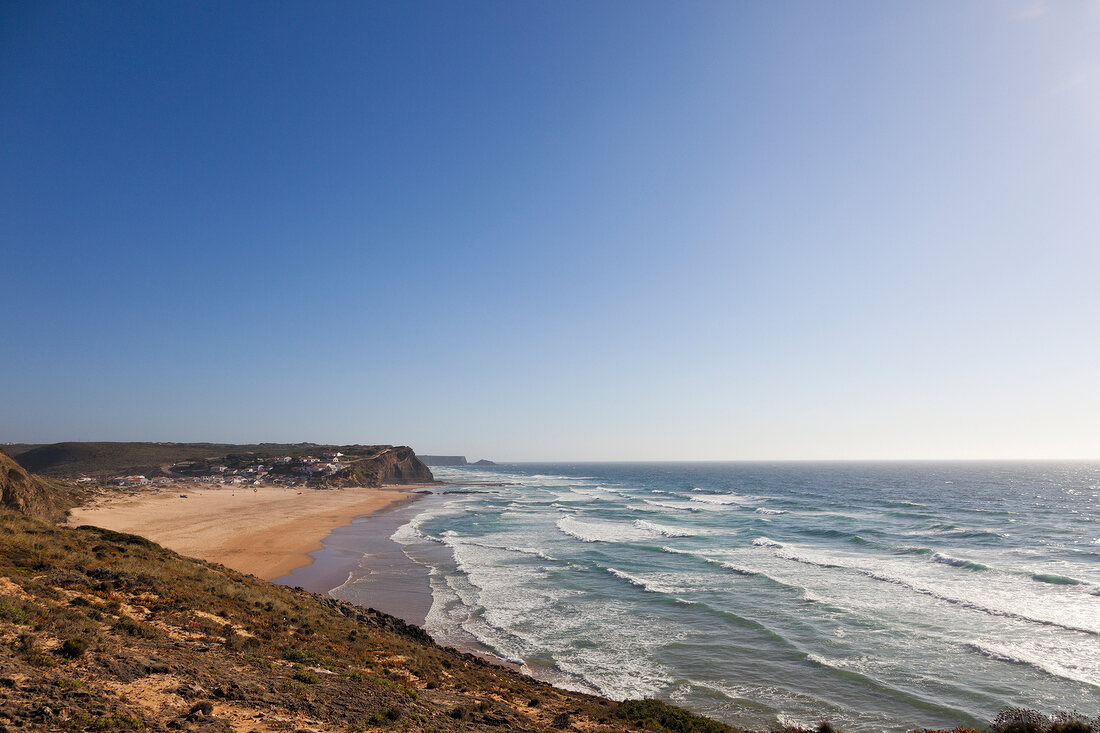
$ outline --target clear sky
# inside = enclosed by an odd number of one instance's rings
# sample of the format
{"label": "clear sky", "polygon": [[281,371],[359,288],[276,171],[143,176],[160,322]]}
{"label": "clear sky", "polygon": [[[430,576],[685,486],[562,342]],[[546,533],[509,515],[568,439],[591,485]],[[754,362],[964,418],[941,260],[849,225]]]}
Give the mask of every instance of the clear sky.
{"label": "clear sky", "polygon": [[106,440],[383,442],[499,460],[1100,457],[1100,2],[969,2],[296,2],[16,2],[0,1],[0,441]]}

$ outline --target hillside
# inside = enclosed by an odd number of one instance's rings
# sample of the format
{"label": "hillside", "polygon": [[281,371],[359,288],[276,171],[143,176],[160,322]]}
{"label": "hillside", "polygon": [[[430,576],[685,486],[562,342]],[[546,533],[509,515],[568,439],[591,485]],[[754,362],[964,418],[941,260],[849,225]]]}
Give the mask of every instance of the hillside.
{"label": "hillside", "polygon": [[0,449],[7,453],[11,458],[16,458],[23,453],[43,446],[44,444],[7,443],[6,443],[0,446]]}
{"label": "hillside", "polygon": [[70,479],[85,476],[103,479],[118,475],[166,476],[173,477],[198,475],[214,464],[223,464],[231,469],[278,457],[288,457],[296,460],[328,451],[344,454],[352,470],[343,470],[344,484],[357,480],[372,482],[358,485],[376,486],[382,483],[413,482],[429,482],[433,480],[431,472],[416,456],[411,448],[385,445],[359,445],[329,446],[312,443],[286,444],[263,443],[252,444],[118,442],[68,442],[33,447],[18,453],[17,460],[28,471],[45,476]]}
{"label": "hillside", "polygon": [[139,537],[96,528],[64,529],[0,509],[0,727],[45,730],[359,731],[372,728],[411,731],[580,729],[585,730],[662,730],[729,731],[727,726],[654,702],[624,704],[556,689],[518,673],[436,645],[423,631],[383,614],[296,589],[273,585],[219,566],[179,556]]}
{"label": "hillside", "polygon": [[57,481],[53,481],[36,476],[32,476],[2,450],[0,450],[0,503],[5,508],[17,511],[28,516],[42,519],[55,520],[61,519],[67,509],[77,504],[82,494],[76,487]]}

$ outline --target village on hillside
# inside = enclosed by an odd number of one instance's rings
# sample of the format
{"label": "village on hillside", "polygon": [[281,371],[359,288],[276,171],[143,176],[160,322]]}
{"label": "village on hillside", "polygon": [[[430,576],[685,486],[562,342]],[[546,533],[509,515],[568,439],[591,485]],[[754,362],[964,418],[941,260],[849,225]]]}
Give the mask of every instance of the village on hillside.
{"label": "village on hillside", "polygon": [[204,461],[186,461],[173,464],[164,468],[165,476],[121,475],[104,478],[83,477],[76,480],[81,483],[96,483],[122,487],[151,485],[166,486],[187,483],[203,484],[254,485],[272,484],[294,486],[330,477],[351,466],[343,452],[327,452],[318,457],[313,456],[250,457],[228,457],[221,463],[211,463]]}

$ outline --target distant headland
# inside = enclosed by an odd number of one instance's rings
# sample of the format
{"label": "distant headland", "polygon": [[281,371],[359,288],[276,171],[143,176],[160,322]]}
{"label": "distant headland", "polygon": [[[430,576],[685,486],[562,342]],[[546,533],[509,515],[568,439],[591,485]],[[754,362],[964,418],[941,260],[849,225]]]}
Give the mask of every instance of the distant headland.
{"label": "distant headland", "polygon": [[487,466],[498,465],[492,461],[486,459],[482,459],[472,463],[468,462],[466,456],[422,455],[418,458],[428,466],[465,466],[469,465],[480,466]]}

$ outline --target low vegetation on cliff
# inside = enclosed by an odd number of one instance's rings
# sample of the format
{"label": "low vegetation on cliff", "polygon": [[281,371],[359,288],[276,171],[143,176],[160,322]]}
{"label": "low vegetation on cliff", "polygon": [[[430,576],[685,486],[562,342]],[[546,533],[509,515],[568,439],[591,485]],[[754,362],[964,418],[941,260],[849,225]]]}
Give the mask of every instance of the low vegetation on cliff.
{"label": "low vegetation on cliff", "polygon": [[334,486],[378,486],[382,484],[430,482],[434,480],[430,470],[409,447],[385,445],[324,445],[311,443],[289,444],[264,443],[243,445],[207,443],[93,442],[70,442],[45,445],[12,445],[6,447],[24,469],[56,479],[93,479],[101,483],[131,484],[163,479],[187,481],[205,479],[229,480],[240,482],[262,479],[279,482],[310,483]]}
{"label": "low vegetation on cliff", "polygon": [[677,710],[675,729],[664,726],[660,715],[637,716],[634,710],[600,698],[555,689],[519,673],[437,645],[422,631],[386,615],[296,589],[273,585],[214,564],[185,558],[136,536],[95,528],[63,528],[0,510],[0,725],[8,729],[53,730],[152,730],[265,731],[397,729],[401,730],[566,729],[728,731],[732,728]]}
{"label": "low vegetation on cliff", "polygon": [[83,497],[83,491],[75,485],[30,474],[2,450],[0,450],[0,506],[34,518],[50,520],[60,520],[68,509],[78,504]]}

